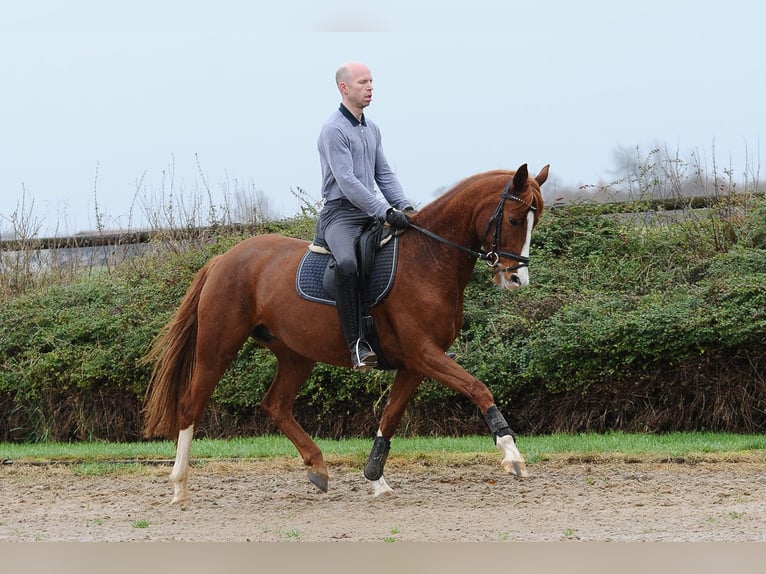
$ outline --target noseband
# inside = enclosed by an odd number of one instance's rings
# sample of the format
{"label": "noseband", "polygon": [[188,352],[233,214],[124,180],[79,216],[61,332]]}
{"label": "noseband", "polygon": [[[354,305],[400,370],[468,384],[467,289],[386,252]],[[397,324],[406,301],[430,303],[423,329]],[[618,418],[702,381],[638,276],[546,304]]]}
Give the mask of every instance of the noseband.
{"label": "noseband", "polygon": [[489,267],[497,267],[501,258],[512,259],[519,264],[500,269],[496,268],[494,273],[503,273],[513,271],[528,266],[530,258],[511,252],[498,250],[501,232],[504,207],[506,200],[516,201],[528,206],[530,211],[537,212],[537,206],[526,202],[516,195],[509,192],[514,180],[510,180],[506,186],[492,216],[488,222],[484,236],[488,234],[491,227],[494,226],[493,240],[489,251],[475,251],[469,248],[451,241],[434,233],[429,230],[411,223],[409,227],[437,241],[457,249],[473,257],[485,261]]}

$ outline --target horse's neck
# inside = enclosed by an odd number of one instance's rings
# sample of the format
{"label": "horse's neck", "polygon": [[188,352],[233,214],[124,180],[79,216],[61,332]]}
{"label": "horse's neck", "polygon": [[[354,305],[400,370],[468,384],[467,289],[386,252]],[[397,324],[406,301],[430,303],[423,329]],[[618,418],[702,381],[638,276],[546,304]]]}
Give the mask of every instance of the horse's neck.
{"label": "horse's neck", "polygon": [[[455,244],[477,252],[481,246],[481,242],[476,233],[472,213],[453,207],[448,204],[423,212],[416,222],[418,225]],[[458,279],[458,283],[461,289],[465,287],[475,265],[475,258],[455,246],[446,244],[424,235],[419,235],[413,239],[423,246],[418,252],[428,254],[428,265],[435,271],[434,276],[438,277],[453,276]]]}
{"label": "horse's neck", "polygon": [[[417,222],[421,226],[446,239],[471,250],[475,251],[481,248],[481,240],[477,235],[474,209],[468,209],[460,202],[454,200],[452,201],[435,202],[421,212],[422,216]],[[457,252],[453,247],[442,246]]]}

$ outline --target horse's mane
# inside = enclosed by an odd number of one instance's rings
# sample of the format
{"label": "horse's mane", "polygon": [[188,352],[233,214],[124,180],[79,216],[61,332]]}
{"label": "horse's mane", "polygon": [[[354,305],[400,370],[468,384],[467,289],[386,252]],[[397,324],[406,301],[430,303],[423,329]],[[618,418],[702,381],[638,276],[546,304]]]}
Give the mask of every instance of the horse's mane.
{"label": "horse's mane", "polygon": [[[441,195],[419,209],[413,221],[420,225],[426,226],[435,218],[440,221],[448,209],[457,201],[463,202],[470,201],[466,206],[473,206],[482,201],[489,201],[493,204],[499,200],[502,189],[511,181],[516,171],[497,169],[469,176],[459,181]],[[530,182],[521,198],[523,202],[537,207],[536,218],[539,218],[543,205],[543,200],[540,187],[534,177],[529,177]]]}

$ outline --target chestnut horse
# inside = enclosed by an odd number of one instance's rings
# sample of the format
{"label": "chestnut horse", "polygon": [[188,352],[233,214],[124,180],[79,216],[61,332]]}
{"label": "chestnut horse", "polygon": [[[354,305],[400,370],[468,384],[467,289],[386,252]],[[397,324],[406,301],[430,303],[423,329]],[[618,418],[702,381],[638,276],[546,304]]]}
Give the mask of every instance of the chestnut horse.
{"label": "chestnut horse", "polygon": [[[260,407],[292,442],[308,468],[308,480],[326,493],[329,476],[322,452],[293,416],[294,399],[317,362],[351,367],[335,307],[302,299],[295,289],[296,270],[309,242],[272,234],[251,237],[208,261],[198,272],[172,319],[155,340],[146,358],[154,367],[145,404],[144,436],[177,438],[175,463],[170,477],[175,489],[172,503],[181,504],[189,500],[187,481],[191,444],[195,428],[215,387],[249,336],[274,353],[277,360],[276,373]],[[407,404],[424,378],[430,378],[468,397],[482,413],[503,458],[500,464],[511,474],[526,476],[525,460],[517,449],[512,431],[496,406],[490,390],[445,353],[461,329],[464,291],[478,258],[494,268],[494,283],[507,291],[527,285],[531,233],[544,208],[540,187],[548,178],[548,165],[531,178],[525,163],[515,171],[497,170],[470,176],[412,216],[412,227],[400,234],[396,277],[387,296],[371,310],[383,354],[396,373],[364,473],[372,483],[375,496],[392,491],[382,476],[389,446]]]}

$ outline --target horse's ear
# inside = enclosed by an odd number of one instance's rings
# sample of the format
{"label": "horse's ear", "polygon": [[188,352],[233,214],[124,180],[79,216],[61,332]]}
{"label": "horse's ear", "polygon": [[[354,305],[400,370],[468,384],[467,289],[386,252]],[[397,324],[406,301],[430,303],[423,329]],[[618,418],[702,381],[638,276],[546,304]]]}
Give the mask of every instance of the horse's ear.
{"label": "horse's ear", "polygon": [[513,188],[517,190],[523,190],[526,188],[528,177],[528,170],[526,162],[520,166],[517,170],[513,178]]}
{"label": "horse's ear", "polygon": [[548,177],[550,164],[546,164],[535,177],[535,179],[541,187]]}

